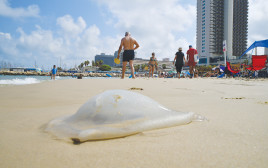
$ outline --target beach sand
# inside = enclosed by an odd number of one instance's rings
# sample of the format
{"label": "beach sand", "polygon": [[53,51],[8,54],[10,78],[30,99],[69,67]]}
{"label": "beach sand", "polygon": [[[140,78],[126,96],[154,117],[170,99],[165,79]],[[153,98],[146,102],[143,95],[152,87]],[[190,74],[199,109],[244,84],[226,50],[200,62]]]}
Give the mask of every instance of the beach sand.
{"label": "beach sand", "polygon": [[[48,81],[39,84],[15,86],[0,86],[0,168],[7,168],[75,168],[86,168],[90,167],[103,168],[188,168],[212,167],[223,168],[229,167],[239,168],[252,167],[256,168],[267,167],[268,163],[268,80],[257,80],[217,79],[136,79],[122,79],[93,79]],[[82,104],[95,95],[109,89],[123,89],[127,90],[133,87],[144,89],[142,90],[133,90],[152,98],[170,109],[177,111],[191,111],[206,117],[208,121],[190,123],[190,124],[150,131],[123,138],[108,140],[87,142],[77,145],[57,139],[44,131],[44,126],[53,119],[68,114],[74,114]]]}

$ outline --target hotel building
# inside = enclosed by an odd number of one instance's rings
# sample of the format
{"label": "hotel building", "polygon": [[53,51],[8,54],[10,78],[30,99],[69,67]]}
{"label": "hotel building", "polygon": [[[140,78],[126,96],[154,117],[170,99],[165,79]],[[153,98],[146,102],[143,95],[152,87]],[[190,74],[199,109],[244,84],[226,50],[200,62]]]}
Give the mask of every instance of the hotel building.
{"label": "hotel building", "polygon": [[199,55],[199,64],[207,64],[207,65],[215,63],[223,59],[223,41],[226,40],[227,50],[227,59],[235,59],[243,53],[247,48],[248,26],[248,0],[197,0],[197,39],[196,44]]}

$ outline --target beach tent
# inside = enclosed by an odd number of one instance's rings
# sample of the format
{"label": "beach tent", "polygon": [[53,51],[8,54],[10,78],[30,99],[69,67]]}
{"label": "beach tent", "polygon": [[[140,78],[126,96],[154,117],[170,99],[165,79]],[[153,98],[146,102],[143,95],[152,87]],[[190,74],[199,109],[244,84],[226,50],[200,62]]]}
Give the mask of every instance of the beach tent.
{"label": "beach tent", "polygon": [[257,47],[263,47],[268,48],[268,39],[265,40],[257,41],[256,41],[241,55],[240,58],[244,55],[249,51]]}

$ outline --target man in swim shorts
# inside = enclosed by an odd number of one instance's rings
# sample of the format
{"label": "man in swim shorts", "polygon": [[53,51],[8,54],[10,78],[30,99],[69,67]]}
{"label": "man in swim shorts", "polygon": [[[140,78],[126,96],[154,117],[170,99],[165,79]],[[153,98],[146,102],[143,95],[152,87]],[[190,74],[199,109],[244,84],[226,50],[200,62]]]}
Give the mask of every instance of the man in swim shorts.
{"label": "man in swim shorts", "polygon": [[134,55],[134,50],[136,50],[139,46],[139,45],[135,39],[130,36],[132,35],[128,32],[126,32],[124,38],[122,38],[121,43],[119,47],[118,54],[117,58],[119,59],[120,53],[123,47],[124,50],[123,55],[123,60],[122,75],[121,79],[125,79],[124,78],[126,67],[128,61],[131,69],[132,78],[135,78],[134,71],[133,62],[135,54]]}

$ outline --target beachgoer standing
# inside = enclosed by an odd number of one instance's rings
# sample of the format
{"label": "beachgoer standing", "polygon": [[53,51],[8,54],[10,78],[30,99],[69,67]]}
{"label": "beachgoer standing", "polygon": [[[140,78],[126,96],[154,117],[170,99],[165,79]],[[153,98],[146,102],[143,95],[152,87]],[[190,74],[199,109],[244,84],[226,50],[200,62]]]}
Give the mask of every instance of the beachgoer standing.
{"label": "beachgoer standing", "polygon": [[182,53],[182,49],[180,46],[179,50],[175,55],[174,62],[173,60],[173,65],[175,64],[176,69],[178,78],[180,79],[180,76],[182,68],[184,64],[183,61],[186,62],[184,55],[183,51]]}
{"label": "beachgoer standing", "polygon": [[187,62],[190,69],[190,74],[191,78],[193,75],[193,71],[195,67],[196,63],[194,57],[194,55],[198,54],[197,50],[193,48],[192,49],[192,45],[189,45],[189,50],[187,52]]}
{"label": "beachgoer standing", "polygon": [[117,58],[119,59],[120,53],[123,47],[124,52],[123,53],[123,60],[122,75],[121,79],[125,79],[124,78],[126,67],[128,61],[131,69],[132,78],[135,78],[134,71],[133,63],[134,57],[134,50],[136,50],[139,46],[139,45],[135,39],[130,36],[132,35],[128,32],[126,32],[124,38],[122,38],[121,43],[119,47],[118,54]]}
{"label": "beachgoer standing", "polygon": [[57,70],[56,65],[54,65],[52,70],[51,71],[51,79],[54,80],[55,80],[55,77],[57,73]]}
{"label": "beachgoer standing", "polygon": [[150,67],[149,74],[149,78],[150,76],[150,72],[153,79],[154,70],[157,66],[157,59],[155,58],[155,54],[153,51],[152,56],[151,58],[150,56],[149,65],[149,69]]}

